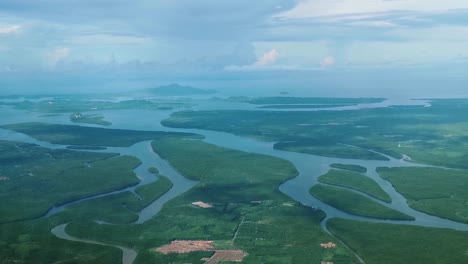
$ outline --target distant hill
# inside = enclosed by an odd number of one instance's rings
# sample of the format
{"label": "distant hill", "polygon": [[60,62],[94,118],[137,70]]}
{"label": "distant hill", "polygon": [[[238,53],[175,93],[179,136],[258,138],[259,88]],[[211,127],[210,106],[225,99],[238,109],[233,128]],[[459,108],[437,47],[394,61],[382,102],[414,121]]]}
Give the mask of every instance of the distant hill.
{"label": "distant hill", "polygon": [[184,86],[177,84],[170,84],[170,85],[155,87],[157,88],[151,88],[147,90],[153,94],[161,96],[177,96],[198,95],[202,95],[213,94],[217,92],[214,90],[206,90],[192,87],[188,86]]}

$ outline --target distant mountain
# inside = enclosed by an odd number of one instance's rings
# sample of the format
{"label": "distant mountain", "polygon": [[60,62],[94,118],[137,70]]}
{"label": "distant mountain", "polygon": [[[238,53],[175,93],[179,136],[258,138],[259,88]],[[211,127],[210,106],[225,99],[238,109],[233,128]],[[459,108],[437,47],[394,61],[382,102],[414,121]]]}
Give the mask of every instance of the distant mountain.
{"label": "distant mountain", "polygon": [[161,96],[177,96],[198,95],[202,95],[213,94],[217,92],[214,90],[206,90],[192,87],[188,86],[184,86],[177,84],[170,84],[170,85],[155,87],[157,88],[151,88],[147,90],[153,94]]}

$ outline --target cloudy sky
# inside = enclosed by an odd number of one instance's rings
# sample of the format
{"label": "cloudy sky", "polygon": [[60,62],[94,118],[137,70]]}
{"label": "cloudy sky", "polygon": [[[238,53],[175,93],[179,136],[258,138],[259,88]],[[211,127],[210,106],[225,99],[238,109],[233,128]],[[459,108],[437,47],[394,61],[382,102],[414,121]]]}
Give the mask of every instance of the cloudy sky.
{"label": "cloudy sky", "polygon": [[133,81],[143,86],[153,83],[177,82],[216,87],[257,87],[261,89],[297,89],[319,95],[338,90],[359,95],[366,93],[402,93],[423,86],[434,95],[445,96],[463,95],[468,88],[468,44],[468,0],[269,0],[261,1],[241,0],[231,1],[207,0],[0,0],[0,89],[11,91],[16,86],[25,88],[39,82],[47,89],[54,86],[56,90],[79,86],[79,81],[98,82],[103,89],[123,89]]}

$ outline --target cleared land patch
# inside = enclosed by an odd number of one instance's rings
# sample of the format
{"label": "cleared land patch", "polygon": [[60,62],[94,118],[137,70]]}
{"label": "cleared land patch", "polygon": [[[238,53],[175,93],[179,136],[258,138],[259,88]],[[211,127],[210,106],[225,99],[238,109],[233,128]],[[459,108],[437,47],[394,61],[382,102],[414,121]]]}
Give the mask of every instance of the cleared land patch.
{"label": "cleared land patch", "polygon": [[[268,156],[255,154],[219,147],[201,141],[167,137],[153,141],[154,150],[177,170],[187,177],[200,181],[195,187],[167,203],[154,218],[140,225],[101,225],[91,222],[71,222],[66,232],[74,236],[137,248],[139,253],[137,263],[200,263],[201,258],[211,258],[213,253],[203,251],[180,254],[163,254],[150,249],[167,244],[174,240],[203,240],[214,241],[215,249],[226,250],[241,250],[249,253],[242,262],[249,263],[318,263],[323,259],[323,250],[319,245],[330,241],[337,244],[336,253],[332,255],[330,261],[338,263],[355,263],[354,256],[338,241],[323,231],[319,224],[325,215],[322,211],[312,209],[295,202],[278,190],[278,186],[287,179],[294,177],[297,172],[292,164],[284,160]],[[212,209],[199,209],[190,204],[195,201],[201,201],[214,205]]]}

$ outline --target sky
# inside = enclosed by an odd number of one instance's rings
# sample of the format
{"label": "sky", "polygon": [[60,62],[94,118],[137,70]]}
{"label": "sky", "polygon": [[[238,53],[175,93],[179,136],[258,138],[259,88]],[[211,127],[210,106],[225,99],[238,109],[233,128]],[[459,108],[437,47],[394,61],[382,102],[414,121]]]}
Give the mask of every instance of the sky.
{"label": "sky", "polygon": [[208,0],[0,0],[0,94],[35,92],[122,91],[175,82],[240,93],[255,90],[271,93],[288,90],[305,95],[375,96],[452,97],[468,96],[468,0],[462,0],[242,0],[230,1]]}

